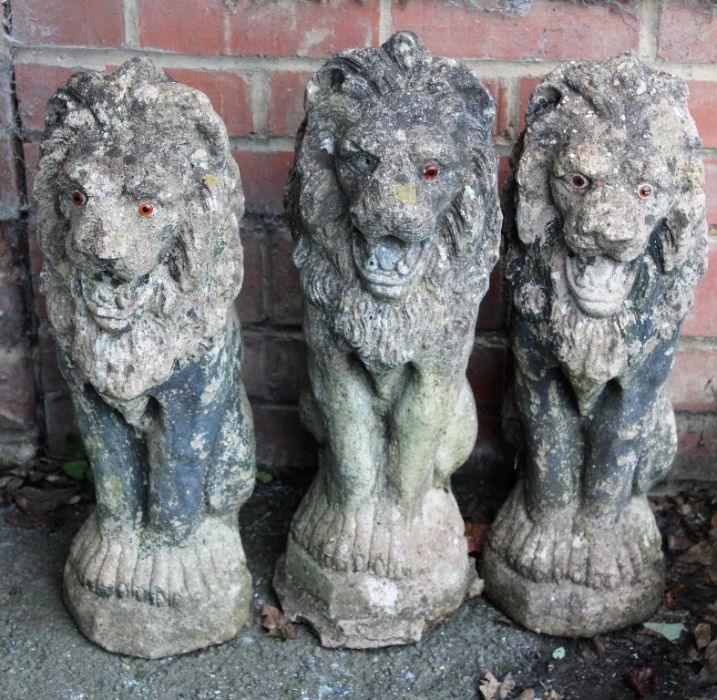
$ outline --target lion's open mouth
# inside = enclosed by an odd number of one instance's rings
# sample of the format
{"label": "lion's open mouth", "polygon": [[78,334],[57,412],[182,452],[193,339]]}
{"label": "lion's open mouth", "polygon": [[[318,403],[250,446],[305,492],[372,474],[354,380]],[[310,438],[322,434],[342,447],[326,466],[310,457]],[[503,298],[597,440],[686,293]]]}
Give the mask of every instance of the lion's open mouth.
{"label": "lion's open mouth", "polygon": [[79,279],[82,296],[88,309],[101,326],[118,329],[125,327],[133,316],[142,308],[152,294],[152,286],[149,282],[150,276],[146,275],[137,280],[123,283],[106,274],[99,275],[92,277],[82,274]]}
{"label": "lion's open mouth", "polygon": [[635,281],[635,272],[631,263],[619,262],[604,256],[583,257],[579,256],[568,256],[565,260],[565,269],[569,289],[577,305],[588,315],[601,318],[609,316],[619,311],[629,294]]}
{"label": "lion's open mouth", "polygon": [[405,293],[406,286],[414,280],[421,269],[428,243],[427,239],[416,242],[407,242],[393,236],[386,236],[371,244],[364,236],[356,232],[353,239],[353,253],[354,261],[361,277],[373,294],[380,297],[399,298]]}

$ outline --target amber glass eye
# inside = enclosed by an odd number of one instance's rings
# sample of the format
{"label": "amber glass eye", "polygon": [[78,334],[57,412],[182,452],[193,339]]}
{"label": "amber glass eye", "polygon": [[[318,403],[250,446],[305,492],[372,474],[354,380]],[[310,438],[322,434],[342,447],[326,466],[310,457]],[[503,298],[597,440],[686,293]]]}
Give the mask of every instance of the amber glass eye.
{"label": "amber glass eye", "polygon": [[147,218],[151,217],[155,214],[155,209],[153,204],[149,202],[142,202],[138,207],[138,211],[141,216]]}
{"label": "amber glass eye", "polygon": [[74,191],[69,194],[69,198],[72,204],[77,206],[81,206],[85,204],[87,200],[86,195],[80,191]]}
{"label": "amber glass eye", "polygon": [[645,199],[649,198],[653,194],[654,190],[653,186],[648,183],[642,183],[638,188],[638,194],[640,198]]}
{"label": "amber glass eye", "polygon": [[437,165],[432,164],[424,167],[423,170],[423,177],[427,180],[432,180],[436,179],[439,173],[439,169]]}
{"label": "amber glass eye", "polygon": [[578,189],[583,189],[587,187],[588,183],[588,179],[581,174],[577,173],[572,176],[571,181],[574,187]]}

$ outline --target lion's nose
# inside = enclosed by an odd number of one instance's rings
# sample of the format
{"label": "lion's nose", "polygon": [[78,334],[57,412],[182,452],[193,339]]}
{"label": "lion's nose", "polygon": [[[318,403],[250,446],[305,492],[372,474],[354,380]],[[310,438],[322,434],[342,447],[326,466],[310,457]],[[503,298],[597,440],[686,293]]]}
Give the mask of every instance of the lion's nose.
{"label": "lion's nose", "polygon": [[117,262],[125,257],[126,251],[121,238],[108,235],[100,221],[92,220],[75,227],[73,238],[73,246],[82,256],[95,262],[99,268],[110,270],[114,268]]}

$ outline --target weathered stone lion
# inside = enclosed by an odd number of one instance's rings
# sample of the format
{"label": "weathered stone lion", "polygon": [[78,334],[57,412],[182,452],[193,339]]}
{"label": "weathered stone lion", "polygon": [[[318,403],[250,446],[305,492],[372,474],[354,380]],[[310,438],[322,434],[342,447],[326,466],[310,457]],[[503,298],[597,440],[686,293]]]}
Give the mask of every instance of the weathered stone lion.
{"label": "weathered stone lion", "polygon": [[236,523],[237,511],[252,490],[254,444],[250,412],[241,382],[241,337],[232,304],[242,282],[242,252],[237,225],[244,209],[238,169],[231,155],[224,126],[204,94],[172,81],[147,60],[134,59],[112,74],[78,73],[63,85],[50,102],[36,183],[40,239],[45,258],[42,281],[48,309],[95,482],[97,507],[74,541],[65,572],[65,593],[70,609],[87,635],[109,649],[145,656],[160,656],[201,647],[231,637],[247,616],[251,587]]}
{"label": "weathered stone lion", "polygon": [[681,325],[706,265],[707,230],[698,135],[687,109],[687,92],[683,81],[644,68],[636,59],[624,56],[598,63],[571,64],[552,72],[535,91],[528,106],[527,129],[516,151],[514,214],[508,226],[507,275],[513,289],[512,341],[516,365],[514,391],[523,431],[524,474],[493,528],[483,564],[487,592],[515,618],[532,628],[556,634],[588,636],[648,617],[661,598],[663,583],[661,539],[644,494],[668,470],[676,449],[675,423],[666,388]]}
{"label": "weathered stone lion", "polygon": [[447,615],[464,598],[470,574],[461,518],[449,486],[449,476],[467,459],[475,440],[477,425],[474,401],[465,374],[478,309],[498,254],[501,215],[497,204],[496,163],[490,136],[494,107],[489,95],[468,69],[455,61],[433,57],[414,34],[401,31],[379,49],[359,49],[338,54],[319,71],[306,90],[307,118],[297,137],[297,158],[288,184],[287,202],[295,243],[294,258],[306,297],[304,328],[308,345],[312,391],[302,406],[304,419],[321,444],[320,472],[294,518],[285,563],[279,566],[276,584],[288,613],[308,619],[319,629],[323,644],[364,647],[418,640],[426,624]]}

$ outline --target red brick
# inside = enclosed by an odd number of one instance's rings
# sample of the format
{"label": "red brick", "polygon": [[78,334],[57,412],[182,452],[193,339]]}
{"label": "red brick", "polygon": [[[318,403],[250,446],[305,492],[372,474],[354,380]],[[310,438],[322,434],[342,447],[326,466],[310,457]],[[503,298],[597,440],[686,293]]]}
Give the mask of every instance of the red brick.
{"label": "red brick", "polygon": [[246,79],[242,76],[234,73],[172,69],[167,69],[167,73],[176,80],[204,92],[209,98],[214,108],[225,122],[229,136],[243,136],[251,133],[254,129],[249,87]]}
{"label": "red brick", "polygon": [[256,402],[252,403],[257,450],[257,464],[278,467],[303,467],[316,465],[317,447],[312,437],[300,422],[298,409],[270,406]]}
{"label": "red brick", "polygon": [[283,191],[289,170],[293,161],[294,154],[290,152],[260,152],[239,150],[234,152],[234,156],[240,167],[246,202],[247,210],[253,212],[283,212]]}
{"label": "red brick", "polygon": [[27,194],[30,203],[34,205],[34,197],[33,193],[34,181],[34,177],[36,172],[39,159],[39,142],[29,143],[23,143],[23,152]]}
{"label": "red brick", "polygon": [[59,368],[56,342],[52,336],[50,330],[49,321],[42,320],[40,326],[38,337],[40,356],[41,384],[43,393],[60,392],[69,392],[68,386]]}
{"label": "red brick", "polygon": [[474,348],[470,358],[467,371],[467,376],[473,390],[477,406],[501,407],[504,392],[506,352],[503,348],[485,347],[479,347]]}
{"label": "red brick", "polygon": [[28,348],[23,343],[14,347],[10,353],[0,349],[0,428],[8,428],[15,429],[28,427],[33,424],[35,416],[35,395],[32,374],[31,360]]}
{"label": "red brick", "polygon": [[0,282],[0,322],[0,347],[7,349],[16,345],[24,339],[25,311],[25,306],[21,287],[17,284],[9,282]]}
{"label": "red brick", "polygon": [[599,59],[636,48],[638,39],[638,21],[630,15],[615,9],[606,4],[556,3],[549,0],[535,0],[527,14],[523,17],[495,12],[486,13],[447,3],[443,0],[410,0],[403,3],[393,3],[393,27],[414,30],[423,38],[429,48],[437,54],[460,58],[493,59]]}
{"label": "red brick", "polygon": [[689,86],[689,105],[690,111],[695,121],[704,147],[709,148],[717,148],[717,82],[690,81]]}
{"label": "red brick", "polygon": [[714,7],[703,0],[669,0],[665,3],[660,20],[660,30],[658,56],[664,59],[682,61],[705,62],[717,62],[717,18]]}
{"label": "red brick", "polygon": [[710,411],[717,409],[717,351],[697,350],[680,348],[677,353],[668,385],[673,406],[677,410],[684,410],[693,412]]}
{"label": "red brick", "polygon": [[44,408],[47,438],[47,452],[49,457],[57,459],[77,457],[77,446],[68,440],[69,435],[80,435],[75,422],[74,411],[69,395],[64,393],[46,393],[44,397]]}
{"label": "red brick", "polygon": [[268,81],[270,94],[267,110],[267,128],[270,133],[280,135],[295,135],[297,130],[305,115],[303,103],[305,86],[313,74],[298,72],[277,72],[271,74]]}
{"label": "red brick", "polygon": [[705,188],[707,211],[707,222],[711,225],[717,225],[717,160],[705,160]]}
{"label": "red brick", "polygon": [[75,71],[71,69],[30,64],[16,64],[16,87],[20,117],[24,128],[37,129],[43,129],[47,103],[59,86],[67,80]]}
{"label": "red brick", "polygon": [[14,126],[14,114],[11,96],[11,70],[10,59],[3,54],[2,49],[0,49],[0,129],[12,129]]}
{"label": "red brick", "polygon": [[297,403],[302,392],[309,386],[305,343],[302,339],[290,337],[269,337],[265,339],[264,362],[264,375],[266,379],[267,398],[273,401],[283,403]]}
{"label": "red brick", "polygon": [[507,93],[507,86],[503,81],[496,79],[481,79],[481,82],[491,95],[495,103],[496,115],[492,131],[494,135],[500,134],[502,135],[507,134],[509,125],[508,121],[509,119]]}
{"label": "red brick", "polygon": [[17,239],[17,230],[13,222],[0,222],[0,279],[13,282],[17,281],[18,276],[16,268],[16,264],[15,247]]}
{"label": "red brick", "polygon": [[327,57],[342,49],[365,46],[378,46],[380,0],[366,0],[365,4],[352,0],[327,0],[319,5],[313,0],[294,0],[284,3],[258,3],[253,0],[239,0],[237,9],[229,18],[228,52],[241,55],[279,56],[292,55],[315,57]]}
{"label": "red brick", "polygon": [[300,325],[302,321],[302,292],[298,271],[292,262],[292,253],[293,245],[287,224],[282,220],[277,220],[271,231],[269,246],[271,270],[272,308],[271,315],[274,322],[279,324]]}
{"label": "red brick", "polygon": [[24,0],[13,3],[13,32],[16,39],[25,44],[36,45],[62,45],[104,47],[120,47],[124,39],[124,13],[122,0],[55,0],[51,2],[44,0]]}
{"label": "red brick", "polygon": [[10,137],[0,137],[0,220],[11,220],[17,218],[20,204],[20,200],[19,185],[17,177],[17,167],[14,144]]}
{"label": "red brick", "polygon": [[250,399],[266,399],[266,383],[264,379],[264,344],[261,334],[252,333],[244,333],[243,340],[243,348],[242,379],[247,394]]}
{"label": "red brick", "polygon": [[701,480],[714,481],[715,467],[717,463],[717,415],[713,413],[698,415],[677,412],[678,451],[668,478],[672,480]]}
{"label": "red brick", "polygon": [[521,79],[519,87],[519,116],[518,114],[519,123],[518,129],[521,133],[525,127],[525,118],[527,105],[531,95],[535,88],[543,81],[543,77],[527,77]]}
{"label": "red brick", "polygon": [[197,55],[214,55],[223,53],[225,44],[225,21],[227,10],[222,0],[140,0],[139,6],[140,18],[140,44],[144,47],[158,48],[181,53]]}
{"label": "red brick", "polygon": [[710,244],[708,271],[696,290],[695,301],[693,308],[683,324],[682,335],[705,336],[717,336],[717,238],[712,237]]}
{"label": "red brick", "polygon": [[246,218],[241,227],[241,234],[244,256],[244,275],[242,287],[237,302],[237,307],[241,321],[257,323],[263,321],[266,317],[263,299],[263,263],[262,242],[259,228]]}

